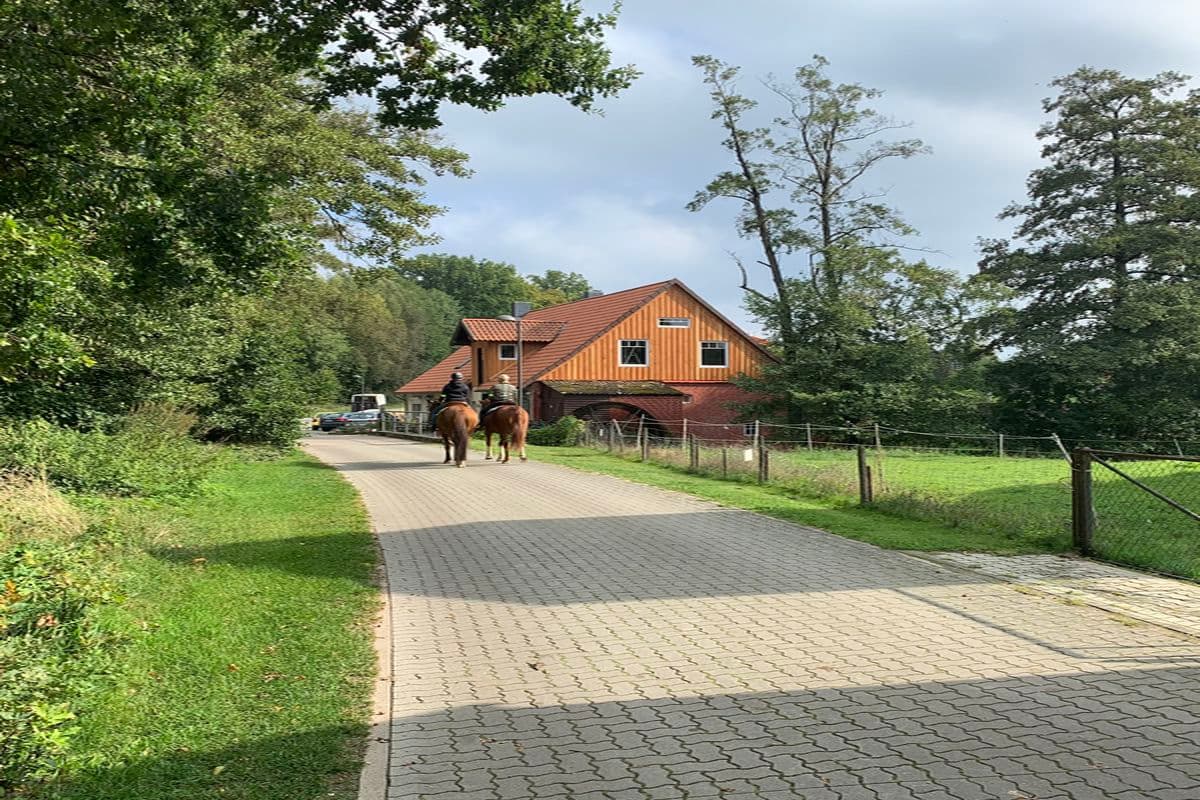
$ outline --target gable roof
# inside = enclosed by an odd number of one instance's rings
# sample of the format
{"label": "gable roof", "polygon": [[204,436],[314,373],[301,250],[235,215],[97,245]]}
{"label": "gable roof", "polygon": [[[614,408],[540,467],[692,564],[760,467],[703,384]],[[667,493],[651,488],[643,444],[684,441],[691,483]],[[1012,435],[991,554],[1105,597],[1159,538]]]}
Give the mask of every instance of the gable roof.
{"label": "gable roof", "polygon": [[[678,287],[773,362],[779,359],[764,347],[761,339],[748,335],[676,278],[531,311],[522,320],[522,339],[531,342],[545,342],[544,346],[525,357],[522,380],[528,384],[563,363],[653,299],[674,287]],[[439,391],[450,371],[463,368],[471,361],[470,341],[516,341],[515,322],[501,319],[463,319],[456,331],[453,343],[461,346],[449,357],[398,389],[397,393],[422,393]],[[479,331],[480,337],[459,338]]]}
{"label": "gable roof", "polygon": [[[460,321],[452,340],[452,344],[459,345],[482,341],[493,342],[513,342],[517,341],[516,322],[491,318],[466,318]],[[522,320],[521,335],[524,342],[550,342],[556,337],[566,322],[544,322],[530,321],[528,315]]]}
{"label": "gable roof", "polygon": [[452,372],[465,370],[470,364],[472,357],[470,346],[461,346],[454,350],[451,354],[435,365],[396,390],[395,394],[436,394],[442,389]]}

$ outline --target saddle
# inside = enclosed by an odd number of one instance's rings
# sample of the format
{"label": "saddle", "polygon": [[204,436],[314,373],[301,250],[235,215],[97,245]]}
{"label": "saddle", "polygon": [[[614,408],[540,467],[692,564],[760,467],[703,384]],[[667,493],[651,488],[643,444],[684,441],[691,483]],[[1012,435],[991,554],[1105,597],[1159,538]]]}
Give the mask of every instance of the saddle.
{"label": "saddle", "polygon": [[497,400],[490,402],[488,406],[483,411],[482,416],[487,416],[497,409],[504,406],[516,406],[516,400],[505,399],[503,400]]}

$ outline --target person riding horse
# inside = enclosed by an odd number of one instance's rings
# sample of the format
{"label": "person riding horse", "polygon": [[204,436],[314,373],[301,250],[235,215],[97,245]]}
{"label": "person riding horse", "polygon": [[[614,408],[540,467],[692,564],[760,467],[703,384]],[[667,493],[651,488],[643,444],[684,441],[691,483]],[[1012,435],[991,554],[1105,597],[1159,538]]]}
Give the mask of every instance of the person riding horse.
{"label": "person riding horse", "polygon": [[440,400],[431,411],[430,417],[431,421],[450,403],[460,403],[469,404],[471,393],[471,387],[465,381],[461,372],[453,372],[449,381],[442,389]]}
{"label": "person riding horse", "polygon": [[484,407],[481,417],[481,421],[499,407],[506,405],[516,405],[517,387],[510,383],[508,374],[501,374],[493,385],[490,391],[488,404]]}

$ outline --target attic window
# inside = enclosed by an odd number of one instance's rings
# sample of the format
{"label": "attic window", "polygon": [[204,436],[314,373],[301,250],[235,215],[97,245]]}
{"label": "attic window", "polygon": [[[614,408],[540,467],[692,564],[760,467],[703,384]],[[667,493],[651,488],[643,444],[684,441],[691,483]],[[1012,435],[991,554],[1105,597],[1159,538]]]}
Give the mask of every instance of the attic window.
{"label": "attic window", "polygon": [[619,345],[620,366],[648,366],[648,344],[647,340],[620,340]]}
{"label": "attic window", "polygon": [[665,328],[690,328],[690,318],[676,317],[664,317],[658,319],[658,326]]}
{"label": "attic window", "polygon": [[700,345],[700,363],[701,367],[728,367],[728,343],[725,341],[702,341]]}

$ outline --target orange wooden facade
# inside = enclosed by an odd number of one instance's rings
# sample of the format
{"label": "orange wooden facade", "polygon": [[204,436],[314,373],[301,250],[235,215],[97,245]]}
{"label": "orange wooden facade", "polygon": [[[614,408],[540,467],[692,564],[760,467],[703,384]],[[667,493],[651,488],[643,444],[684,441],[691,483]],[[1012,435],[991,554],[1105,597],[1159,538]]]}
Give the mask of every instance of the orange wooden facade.
{"label": "orange wooden facade", "polygon": [[[541,380],[727,381],[740,374],[756,375],[769,358],[742,334],[677,285],[672,287],[651,300],[564,362],[541,375]],[[644,366],[621,366],[619,350],[621,340],[645,340],[648,344],[648,363]],[[701,366],[700,353],[702,341],[726,342],[726,367]],[[689,320],[689,327],[659,327],[660,318],[684,318]]]}
{"label": "orange wooden facade", "polygon": [[[515,342],[508,343],[492,342],[476,342],[471,345],[472,359],[472,374],[467,377],[472,384],[478,386],[491,385],[500,374],[509,374],[512,383],[516,384],[518,372],[516,359],[500,359],[501,344],[513,344],[515,349]],[[522,349],[526,364],[545,346],[544,342],[525,342]]]}

